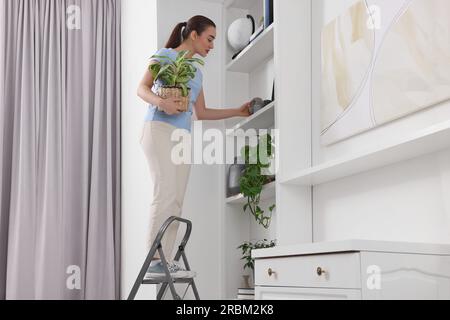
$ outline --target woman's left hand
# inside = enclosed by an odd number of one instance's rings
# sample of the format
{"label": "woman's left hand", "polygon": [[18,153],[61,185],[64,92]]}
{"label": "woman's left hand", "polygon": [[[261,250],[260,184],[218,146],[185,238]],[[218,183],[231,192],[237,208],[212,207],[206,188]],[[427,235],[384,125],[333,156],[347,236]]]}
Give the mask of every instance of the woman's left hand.
{"label": "woman's left hand", "polygon": [[244,104],[238,109],[237,110],[237,116],[242,117],[249,117],[251,115],[250,112],[251,102],[248,102]]}

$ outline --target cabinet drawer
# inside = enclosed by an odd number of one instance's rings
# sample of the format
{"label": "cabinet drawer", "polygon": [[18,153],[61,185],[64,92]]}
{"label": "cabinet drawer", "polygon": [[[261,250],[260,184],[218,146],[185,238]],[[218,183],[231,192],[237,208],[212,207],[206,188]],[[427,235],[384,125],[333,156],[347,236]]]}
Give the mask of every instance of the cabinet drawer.
{"label": "cabinet drawer", "polygon": [[362,297],[361,290],[355,289],[333,289],[311,288],[276,287],[257,287],[255,289],[255,300],[361,300]]}
{"label": "cabinet drawer", "polygon": [[360,252],[354,253],[346,253],[285,257],[278,258],[256,259],[255,264],[255,285],[260,286],[306,287],[317,288],[338,288],[361,289],[360,260]]}

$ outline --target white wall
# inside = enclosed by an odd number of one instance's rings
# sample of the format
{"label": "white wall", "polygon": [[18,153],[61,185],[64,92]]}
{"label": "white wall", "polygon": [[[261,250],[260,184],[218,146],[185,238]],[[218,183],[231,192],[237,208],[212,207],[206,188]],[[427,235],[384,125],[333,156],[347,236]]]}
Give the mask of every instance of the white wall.
{"label": "white wall", "polygon": [[[221,25],[221,5],[194,0],[186,1],[164,0],[135,0],[123,1],[122,32],[123,75],[122,148],[122,267],[122,297],[126,298],[146,256],[145,236],[147,229],[146,223],[151,199],[149,192],[151,185],[146,160],[139,144],[139,140],[147,107],[136,95],[137,86],[143,75],[149,58],[159,48],[164,46],[175,25],[179,22],[185,21],[194,15],[200,14],[210,17],[218,26],[218,35],[222,34]],[[221,287],[220,276],[220,219],[222,198],[219,190],[220,168],[217,166],[193,165],[185,199],[183,216],[193,221],[193,232],[186,252],[192,269],[199,274],[196,283],[202,299],[219,299]],[[203,70],[205,95],[208,107],[221,107],[222,78],[220,77],[222,56],[221,41],[218,40],[215,49],[205,61],[207,65]],[[143,286],[137,298],[146,299],[154,299],[156,289],[152,286]],[[216,126],[221,127],[221,122],[214,123],[202,122],[204,129]],[[186,298],[192,298],[191,290]],[[180,228],[179,237],[185,229]]]}
{"label": "white wall", "polygon": [[[450,208],[449,204],[450,184],[450,151],[422,157],[380,169],[326,184],[314,188],[314,241],[324,241],[354,238],[401,241],[438,242],[450,243]],[[410,134],[436,123],[450,119],[450,103],[442,104],[351,138],[328,147],[321,146],[320,141],[320,32],[324,25],[351,6],[357,0],[321,0],[313,2],[313,156],[315,165],[352,152],[373,148],[390,140]]]}
{"label": "white wall", "polygon": [[[196,282],[201,299],[220,299],[222,286],[220,274],[221,274],[221,220],[223,201],[221,183],[221,166],[193,165],[185,199],[183,216],[193,222],[193,232],[186,253],[192,269],[198,273]],[[224,34],[222,30],[222,4],[196,0],[158,0],[158,41],[159,47],[163,47],[167,41],[173,29],[177,23],[186,21],[194,15],[203,15],[213,20],[217,26],[217,32],[218,38],[215,42],[215,48],[205,60],[206,64],[203,70],[204,78],[203,82],[207,107],[212,108],[222,108],[222,89],[223,85],[222,70],[223,52],[221,35]],[[215,122],[202,121],[203,130],[214,127],[223,128],[223,121]],[[201,132],[195,130],[193,125],[193,136]],[[184,230],[180,229],[179,237],[183,235]],[[188,298],[192,298],[191,290],[189,292]]]}
{"label": "white wall", "polygon": [[[157,49],[157,0],[127,0],[122,2],[122,138],[122,267],[121,294],[123,299],[127,297],[145,259],[147,253],[145,241],[146,237],[148,214],[150,206],[150,191],[151,183],[149,176],[147,163],[139,142],[141,136],[147,105],[136,94],[138,84],[143,76],[150,57]],[[141,286],[137,299],[155,299],[155,286]]]}

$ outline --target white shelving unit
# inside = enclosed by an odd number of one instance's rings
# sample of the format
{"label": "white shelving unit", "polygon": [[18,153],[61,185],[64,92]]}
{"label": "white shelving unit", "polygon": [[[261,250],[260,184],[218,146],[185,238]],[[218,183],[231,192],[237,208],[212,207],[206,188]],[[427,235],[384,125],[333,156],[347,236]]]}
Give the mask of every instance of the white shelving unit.
{"label": "white shelving unit", "polygon": [[437,152],[446,149],[450,147],[450,121],[449,121],[430,127],[413,135],[369,151],[331,161],[315,167],[310,168],[293,175],[292,178],[281,181],[282,184],[286,184],[308,186],[318,185],[349,176],[379,168],[428,154]]}
{"label": "white shelving unit", "polygon": [[232,61],[227,65],[227,71],[234,72],[249,73],[269,59],[273,57],[274,49],[274,28],[273,24],[266,29],[250,44]]}
{"label": "white shelving unit", "polygon": [[[275,198],[276,182],[274,181],[264,186],[261,195],[260,200],[263,201],[273,199]],[[226,199],[226,203],[229,204],[237,204],[242,205],[246,203],[247,201],[242,194],[238,194],[238,195],[233,196]]]}
{"label": "white shelving unit", "polygon": [[[249,101],[256,97],[266,99],[271,96],[275,75],[273,59],[274,53],[275,25],[273,24],[267,28],[234,59],[231,59],[236,52],[228,44],[226,33],[220,37],[224,42],[223,63],[222,67],[225,85],[223,93],[224,105],[236,105],[242,102]],[[266,230],[257,224],[253,216],[243,213],[243,205],[247,202],[242,194],[227,198],[226,191],[229,165],[225,165],[222,174],[222,180],[224,189],[223,198],[223,215],[221,223],[223,227],[223,257],[223,273],[222,278],[224,299],[235,299],[242,282],[242,275],[249,274],[248,270],[244,270],[241,251],[236,248],[244,242],[260,240],[267,238]],[[272,102],[253,115],[237,123],[232,119],[225,121],[227,140],[239,141],[244,138],[236,131],[241,129],[245,132],[250,129],[271,129],[275,127],[275,102]],[[259,22],[264,12],[264,0],[236,0],[224,2],[224,21],[223,30],[228,30],[229,25],[237,19],[245,17],[249,14],[255,18],[255,22]],[[275,203],[276,189],[277,184],[273,182],[264,186],[260,201]]]}
{"label": "white shelving unit", "polygon": [[274,123],[274,114],[275,102],[273,102],[262,109],[258,111],[258,112],[247,118],[229,130],[231,131],[227,133],[228,136],[237,135],[236,130],[241,130],[245,131],[252,128],[255,129],[263,129],[270,128]]}

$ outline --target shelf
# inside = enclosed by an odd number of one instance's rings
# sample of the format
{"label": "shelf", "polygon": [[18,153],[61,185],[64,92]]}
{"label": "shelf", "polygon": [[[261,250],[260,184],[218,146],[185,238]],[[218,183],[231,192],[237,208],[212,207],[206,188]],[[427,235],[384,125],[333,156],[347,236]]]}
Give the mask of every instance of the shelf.
{"label": "shelf", "polygon": [[365,251],[374,252],[384,252],[406,254],[442,255],[450,255],[450,245],[446,244],[417,243],[409,242],[371,241],[373,240],[350,239],[350,240],[323,242],[319,242],[282,246],[266,249],[260,249],[252,251],[252,258],[264,258],[283,257],[309,255],[316,254],[339,253]]}
{"label": "shelf", "polygon": [[226,6],[229,7],[247,10],[252,8],[258,4],[259,3],[261,3],[261,0],[229,0]]}
{"label": "shelf", "polygon": [[[274,126],[275,108],[275,102],[272,102],[259,111],[238,124],[231,129],[227,129],[227,136],[231,136],[236,135],[236,131],[240,129],[244,131],[251,129],[267,129]],[[231,131],[228,132],[228,130],[233,130]]]}
{"label": "shelf", "polygon": [[227,65],[227,71],[245,73],[249,73],[255,69],[259,66],[265,61],[272,57],[274,53],[274,26],[273,24],[265,30],[250,44],[232,61]]}
{"label": "shelf", "polygon": [[369,152],[365,152],[331,161],[327,163],[301,171],[292,178],[281,181],[282,184],[310,186],[318,185],[361,173],[411,159],[428,154],[441,151],[450,147],[450,120],[437,125],[434,125],[411,136],[378,148]]}
{"label": "shelf", "polygon": [[[274,181],[264,186],[260,197],[260,201],[275,199],[276,181]],[[247,199],[241,194],[238,195],[234,196],[233,196],[226,199],[226,203],[229,204],[240,204],[245,205],[243,204],[247,203]]]}

